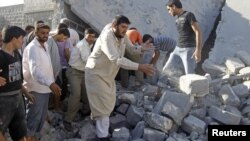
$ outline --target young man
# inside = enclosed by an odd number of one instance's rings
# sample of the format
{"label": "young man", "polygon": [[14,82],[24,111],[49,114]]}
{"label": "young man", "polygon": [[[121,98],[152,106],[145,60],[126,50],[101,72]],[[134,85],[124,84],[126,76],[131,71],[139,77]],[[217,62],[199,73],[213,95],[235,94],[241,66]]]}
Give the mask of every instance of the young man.
{"label": "young man", "polygon": [[169,0],[167,4],[166,3],[166,7],[169,13],[173,16],[177,16],[176,22],[177,30],[179,34],[178,40],[177,41],[177,45],[173,52],[171,54],[167,62],[163,68],[163,71],[169,68],[169,66],[173,60],[180,58],[184,67],[185,71],[185,74],[195,73],[195,69],[196,65],[201,59],[201,55],[202,37],[199,25],[193,13],[186,11],[183,10],[182,7],[180,0]]}
{"label": "young man", "polygon": [[[163,51],[167,51],[167,54],[171,53],[174,49],[176,45],[176,41],[175,40],[171,38],[166,36],[162,36],[152,37],[152,36],[148,34],[144,34],[146,35],[143,35],[143,43],[147,42],[152,43],[155,48],[154,50],[145,51],[143,55],[143,62],[146,63],[153,64],[155,66],[157,62],[160,55],[160,50]],[[147,76],[147,80],[149,84],[150,83],[154,85],[157,83],[158,77],[157,70],[155,74],[156,75],[152,76],[153,77]]]}
{"label": "young man", "polygon": [[30,93],[35,96],[36,100],[35,104],[29,105],[29,110],[27,115],[28,141],[36,141],[39,136],[40,132],[42,128],[47,115],[48,106],[49,98],[51,91],[56,95],[60,95],[61,91],[60,87],[56,84],[54,79],[53,70],[48,50],[48,46],[46,42],[48,38],[50,27],[42,23],[36,26],[35,33],[35,38],[29,44],[24,51],[23,56],[23,70],[25,86]]}
{"label": "young man", "polygon": [[[142,43],[142,37],[138,30],[134,27],[128,29],[126,33],[126,34],[132,43],[132,44],[137,45],[141,45]],[[127,88],[129,85],[129,73],[132,72],[132,71],[127,70],[122,68],[120,68],[119,73],[118,72],[120,78],[121,84],[123,87]],[[140,54],[135,54],[132,52],[126,49],[125,51],[125,55],[124,56],[134,62],[141,63],[142,63],[142,55]],[[135,85],[140,85],[144,83],[144,76],[143,72],[136,70],[137,71],[133,71],[135,73]]]}
{"label": "young man", "polygon": [[1,50],[0,48],[0,141],[5,141],[5,138],[3,136],[4,132],[8,129],[12,139],[16,141],[24,141],[27,133],[27,127],[26,123],[25,114],[24,102],[22,96],[21,91],[26,92],[22,85],[23,80],[22,79],[22,66],[21,64],[22,60],[21,56],[17,50],[22,47],[23,39],[25,35],[25,31],[19,27],[15,26],[8,26],[3,29],[3,45]]}
{"label": "young man", "polygon": [[[92,47],[96,37],[94,30],[90,28],[86,28],[88,29],[85,29],[85,34],[83,39],[79,42],[78,42],[76,46],[72,51],[69,62],[70,67],[67,71],[67,74],[71,88],[71,93],[68,100],[68,108],[65,117],[65,128],[69,130],[71,127],[71,123],[75,117],[79,109],[81,108],[81,112],[83,116],[86,116],[90,114],[89,102],[88,101],[86,89],[85,84],[85,73],[84,73],[87,60],[91,52]],[[80,107],[80,100],[82,101],[83,105],[84,106]]]}
{"label": "young man", "polygon": [[91,111],[91,115],[96,121],[96,133],[98,138],[102,141],[109,141],[108,135],[109,123],[109,117],[115,105],[116,99],[116,91],[115,78],[120,67],[127,69],[134,70],[139,70],[151,76],[154,72],[154,69],[152,65],[148,64],[139,64],[131,61],[124,57],[125,48],[131,49],[138,53],[142,51],[151,47],[143,44],[141,48],[135,46],[130,42],[128,37],[126,36],[126,32],[130,23],[129,19],[122,15],[117,15],[114,19],[111,25],[107,25],[102,31],[95,44],[94,48],[87,61],[85,69],[85,81],[87,93]]}

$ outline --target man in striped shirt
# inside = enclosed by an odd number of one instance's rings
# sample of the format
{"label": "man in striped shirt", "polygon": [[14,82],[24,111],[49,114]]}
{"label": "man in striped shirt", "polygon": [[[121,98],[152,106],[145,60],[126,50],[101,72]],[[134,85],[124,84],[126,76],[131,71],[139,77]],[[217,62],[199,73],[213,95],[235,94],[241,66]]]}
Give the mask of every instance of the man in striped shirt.
{"label": "man in striped shirt", "polygon": [[[143,55],[143,62],[146,63],[153,64],[155,66],[157,62],[160,55],[160,50],[163,51],[167,51],[169,55],[174,49],[176,45],[176,41],[173,39],[167,36],[163,36],[153,37],[151,35],[147,34],[146,33],[143,37],[143,43],[144,43],[149,40],[149,42],[153,43],[154,47],[155,46],[154,50],[145,51]],[[157,73],[153,76],[149,77],[147,75],[148,82],[152,84],[156,84],[157,83],[158,73],[156,72]]]}

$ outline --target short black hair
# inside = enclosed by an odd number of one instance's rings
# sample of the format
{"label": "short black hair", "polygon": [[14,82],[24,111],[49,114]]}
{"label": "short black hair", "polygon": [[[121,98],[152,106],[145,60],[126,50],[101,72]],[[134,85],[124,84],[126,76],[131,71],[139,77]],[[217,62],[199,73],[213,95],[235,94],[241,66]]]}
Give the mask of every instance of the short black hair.
{"label": "short black hair", "polygon": [[144,43],[151,38],[152,38],[153,41],[153,37],[152,36],[148,34],[144,34],[142,39],[143,43]]}
{"label": "short black hair", "polygon": [[174,5],[178,8],[182,8],[182,2],[181,4],[180,0],[169,0],[166,5],[167,6],[172,7]]}
{"label": "short black hair", "polygon": [[26,32],[21,28],[17,26],[5,26],[2,31],[2,35],[3,43],[7,43],[12,42],[10,41],[14,38],[20,38],[18,37],[22,36],[24,37],[26,34]]}
{"label": "short black hair", "polygon": [[95,34],[95,31],[91,28],[86,28],[84,32],[85,36],[87,34]]}
{"label": "short black hair", "polygon": [[66,28],[60,28],[59,30],[58,28],[57,34],[63,34],[65,36],[70,37],[70,33],[68,29]]}
{"label": "short black hair", "polygon": [[36,21],[35,21],[34,25],[35,27],[39,24],[44,23],[44,21],[40,20]]}
{"label": "short black hair", "polygon": [[119,25],[123,23],[130,24],[130,22],[128,18],[126,16],[122,15],[119,15],[115,16],[115,17],[112,22],[113,24],[118,26]]}
{"label": "short black hair", "polygon": [[30,31],[31,29],[35,29],[35,27],[31,25],[27,25],[25,28],[25,31]]}
{"label": "short black hair", "polygon": [[57,29],[64,28],[68,28],[68,25],[64,23],[60,23],[57,25]]}
{"label": "short black hair", "polygon": [[50,31],[50,26],[47,25],[43,23],[38,23],[40,24],[37,24],[35,28],[35,32],[36,32],[40,29],[49,29]]}

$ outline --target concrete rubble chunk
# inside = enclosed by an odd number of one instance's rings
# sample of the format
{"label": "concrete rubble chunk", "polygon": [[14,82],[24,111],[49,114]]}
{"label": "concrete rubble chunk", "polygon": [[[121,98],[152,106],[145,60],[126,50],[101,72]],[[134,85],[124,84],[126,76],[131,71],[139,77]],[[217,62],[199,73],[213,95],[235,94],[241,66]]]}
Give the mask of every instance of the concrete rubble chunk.
{"label": "concrete rubble chunk", "polygon": [[128,129],[124,127],[116,129],[115,129],[112,134],[112,141],[129,141],[130,137],[130,133]]}
{"label": "concrete rubble chunk", "polygon": [[139,121],[141,122],[138,122],[135,128],[131,131],[131,135],[132,139],[142,138],[141,137],[143,136],[143,132],[145,127],[145,122],[143,121]]}
{"label": "concrete rubble chunk", "polygon": [[95,141],[96,139],[95,127],[92,123],[91,125],[91,122],[85,122],[79,132],[80,135],[82,140],[91,141]]}
{"label": "concrete rubble chunk", "polygon": [[172,137],[168,137],[166,141],[176,141],[176,139]]}
{"label": "concrete rubble chunk", "polygon": [[203,62],[202,67],[202,69],[206,72],[212,75],[212,76],[216,76],[226,73],[226,67],[215,63],[208,59],[207,59]]}
{"label": "concrete rubble chunk", "polygon": [[221,107],[211,106],[208,111],[209,115],[209,116],[218,121],[221,123],[228,125],[239,125],[240,122],[242,117],[241,113],[237,108],[227,105],[225,105]]}
{"label": "concrete rubble chunk", "polygon": [[127,120],[125,116],[121,114],[117,114],[114,116],[110,117],[110,128],[112,131],[116,128],[126,127],[125,126],[127,127],[128,125]]}
{"label": "concrete rubble chunk", "polygon": [[179,86],[180,84],[180,90],[189,95],[193,95],[198,97],[202,97],[209,93],[209,82],[207,78],[207,77],[195,74],[188,74],[180,77],[180,81]]}
{"label": "concrete rubble chunk", "polygon": [[250,66],[250,54],[248,52],[241,50],[237,52],[236,52],[235,56],[241,60],[245,65]]}
{"label": "concrete rubble chunk", "polygon": [[134,95],[129,93],[124,93],[118,96],[118,100],[119,100],[124,103],[132,104],[136,104],[136,99]]}
{"label": "concrete rubble chunk", "polygon": [[143,139],[145,139],[147,141],[165,141],[166,136],[165,133],[162,132],[154,129],[149,128],[145,128],[144,131]]}
{"label": "concrete rubble chunk", "polygon": [[127,120],[128,123],[132,126],[136,126],[136,125],[142,118],[144,114],[144,110],[143,108],[139,108],[132,105],[131,104],[126,114]]}
{"label": "concrete rubble chunk", "polygon": [[232,88],[229,84],[224,84],[226,85],[223,85],[219,92],[219,95],[221,99],[224,104],[238,107],[240,104],[240,100],[239,98],[235,93]]}
{"label": "concrete rubble chunk", "polygon": [[248,96],[249,94],[249,92],[248,87],[243,84],[237,84],[239,85],[232,86],[232,88],[236,95],[240,98],[244,98]]}
{"label": "concrete rubble chunk", "polygon": [[242,111],[242,114],[245,115],[249,113],[250,113],[250,105],[246,106],[245,106]]}
{"label": "concrete rubble chunk", "polygon": [[250,74],[250,66],[246,67],[245,67],[239,70],[239,74]]}
{"label": "concrete rubble chunk", "polygon": [[193,131],[195,131],[200,134],[204,134],[205,132],[206,127],[206,123],[203,121],[194,116],[190,115],[188,117],[184,118],[183,122],[181,126],[182,129],[190,134]]}
{"label": "concrete rubble chunk", "polygon": [[161,111],[162,115],[163,115],[167,117],[169,117],[174,121],[175,121],[176,124],[180,125],[182,121],[183,117],[182,119],[183,113],[182,115],[182,110],[172,103],[170,102],[166,102],[164,106],[163,105],[162,113]]}
{"label": "concrete rubble chunk", "polygon": [[172,120],[168,118],[157,114],[146,112],[144,116],[144,119],[147,124],[151,127],[155,129],[156,129],[160,130],[166,133],[168,133],[168,132],[171,128],[173,124],[173,121]]}
{"label": "concrete rubble chunk", "polygon": [[160,99],[156,105],[153,110],[153,113],[158,114],[160,114],[162,112],[164,105],[168,102],[170,102],[177,107],[182,111],[182,115],[180,115],[179,119],[183,119],[189,112],[194,102],[194,97],[190,95],[187,95],[183,93],[179,93],[165,90],[163,93],[163,94]]}
{"label": "concrete rubble chunk", "polygon": [[124,115],[125,115],[128,109],[129,105],[130,104],[126,104],[124,103],[120,105],[116,110],[118,112]]}
{"label": "concrete rubble chunk", "polygon": [[243,84],[244,85],[248,88],[249,91],[250,89],[250,81],[244,81]]}
{"label": "concrete rubble chunk", "polygon": [[245,66],[245,64],[238,58],[234,57],[230,57],[226,59],[225,64],[230,73],[234,74],[238,74],[240,69],[244,68]]}

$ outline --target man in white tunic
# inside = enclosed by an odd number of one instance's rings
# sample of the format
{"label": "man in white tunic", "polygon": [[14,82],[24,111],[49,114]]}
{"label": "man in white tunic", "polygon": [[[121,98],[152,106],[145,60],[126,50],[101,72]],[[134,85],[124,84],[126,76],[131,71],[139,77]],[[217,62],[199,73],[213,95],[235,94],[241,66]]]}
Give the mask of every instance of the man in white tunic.
{"label": "man in white tunic", "polygon": [[34,141],[38,140],[40,132],[42,128],[46,118],[47,114],[49,98],[51,91],[56,95],[60,95],[61,91],[60,87],[56,84],[54,79],[53,70],[48,50],[48,46],[46,42],[48,38],[50,27],[42,23],[36,26],[35,33],[35,37],[29,44],[24,51],[23,56],[23,67],[24,85],[27,89],[35,98],[35,103],[28,105],[29,111],[28,109],[27,120],[28,136],[27,141]]}
{"label": "man in white tunic", "polygon": [[129,19],[122,15],[117,15],[114,19],[110,27],[106,26],[103,30],[98,38],[94,47],[93,51],[89,57],[85,69],[85,79],[87,94],[89,101],[92,117],[92,118],[96,120],[96,133],[99,140],[104,141],[109,141],[108,135],[109,123],[109,117],[114,107],[116,100],[116,92],[115,77],[120,67],[131,70],[139,70],[151,76],[154,72],[154,69],[152,65],[148,64],[139,64],[131,61],[124,57],[125,48],[132,50],[134,50],[134,52],[141,53],[142,50],[146,50],[150,48],[152,44],[143,44],[142,47],[138,47],[134,46],[126,35],[126,32],[130,23]]}

